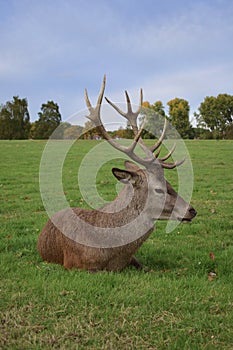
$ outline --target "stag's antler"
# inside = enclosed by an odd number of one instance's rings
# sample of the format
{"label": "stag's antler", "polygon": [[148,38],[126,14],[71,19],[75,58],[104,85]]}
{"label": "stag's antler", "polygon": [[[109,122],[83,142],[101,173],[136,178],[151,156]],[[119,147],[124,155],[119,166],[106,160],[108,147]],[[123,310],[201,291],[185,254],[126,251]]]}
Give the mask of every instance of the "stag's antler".
{"label": "stag's antler", "polygon": [[134,150],[137,144],[143,130],[143,125],[137,133],[134,138],[134,140],[130,146],[128,147],[119,144],[113,140],[107,132],[102,123],[100,116],[100,112],[106,81],[106,76],[104,76],[103,82],[100,91],[96,107],[92,107],[88,95],[86,88],[85,91],[85,98],[86,104],[90,113],[87,117],[87,118],[91,120],[98,129],[102,135],[113,147],[122,152],[126,154],[132,159],[140,164],[144,165],[145,166],[152,162],[154,159],[154,157],[151,157],[151,159],[145,159],[141,158],[134,153]]}
{"label": "stag's antler", "polygon": [[143,103],[143,92],[141,88],[140,91],[140,103],[137,111],[135,112],[132,111],[132,107],[130,99],[127,91],[125,91],[126,98],[127,104],[127,113],[126,113],[122,111],[113,103],[106,97],[105,98],[106,100],[117,112],[128,120],[134,132],[134,134],[137,134],[138,132],[137,120],[139,113],[140,115],[142,105]]}
{"label": "stag's antler", "polygon": [[[135,134],[139,133],[138,132],[137,120],[138,116],[140,113],[143,106],[143,92],[141,88],[140,90],[140,103],[137,111],[135,112],[132,111],[132,107],[130,99],[127,91],[125,91],[126,98],[127,104],[127,109],[128,109],[126,113],[122,111],[112,102],[106,97],[105,98],[108,103],[120,114],[128,120]],[[159,139],[156,144],[150,147],[145,146],[148,151],[148,149],[152,152],[154,152],[161,144],[164,138],[166,130],[167,124],[167,119],[165,119],[165,121],[162,133]],[[142,140],[140,138],[139,142],[144,145],[145,145]]]}
{"label": "stag's antler", "polygon": [[[147,147],[143,141],[141,137],[142,132],[144,128],[144,122],[139,130],[136,122],[139,114],[140,114],[143,103],[143,93],[141,88],[140,91],[140,103],[139,107],[136,112],[133,112],[131,102],[127,91],[125,91],[126,98],[127,104],[127,112],[124,112],[113,103],[109,99],[105,97],[106,100],[117,112],[128,120],[130,125],[132,128],[135,136],[132,144],[128,147],[119,144],[112,139],[104,127],[100,117],[100,112],[105,88],[106,80],[105,74],[104,76],[102,84],[97,102],[96,107],[92,107],[88,95],[86,88],[85,91],[85,98],[86,104],[90,114],[86,117],[91,120],[98,129],[102,135],[113,147],[122,152],[126,154],[133,160],[137,162],[142,165],[147,166],[151,164],[156,158],[163,168],[171,169],[182,164],[184,160],[171,163],[165,163],[164,161],[168,159],[171,156],[175,149],[175,144],[171,151],[165,156],[159,159],[158,157],[160,152],[160,149],[154,156],[153,152],[159,148],[164,138],[166,130],[167,122],[166,117],[162,133],[158,141],[151,147]],[[142,158],[137,155],[134,151],[138,142],[146,154],[146,158]]]}

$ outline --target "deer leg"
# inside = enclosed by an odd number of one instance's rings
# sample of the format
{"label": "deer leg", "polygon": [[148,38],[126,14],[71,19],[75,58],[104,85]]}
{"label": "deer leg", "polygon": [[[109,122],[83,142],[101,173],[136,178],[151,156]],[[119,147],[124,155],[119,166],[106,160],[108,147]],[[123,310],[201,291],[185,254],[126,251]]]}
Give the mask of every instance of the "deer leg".
{"label": "deer leg", "polygon": [[151,272],[154,270],[151,270],[147,267],[142,264],[133,256],[131,260],[130,265],[131,265],[137,268],[138,269],[143,270],[145,272]]}
{"label": "deer leg", "polygon": [[144,265],[142,264],[133,256],[130,262],[130,266],[131,265],[137,268],[138,269],[143,269],[144,267]]}

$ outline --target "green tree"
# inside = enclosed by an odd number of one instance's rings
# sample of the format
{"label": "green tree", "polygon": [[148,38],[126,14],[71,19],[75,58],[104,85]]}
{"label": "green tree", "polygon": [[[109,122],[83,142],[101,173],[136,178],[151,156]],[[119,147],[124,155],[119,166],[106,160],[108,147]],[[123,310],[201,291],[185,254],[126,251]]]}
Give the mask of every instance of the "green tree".
{"label": "green tree", "polygon": [[169,101],[167,104],[169,107],[169,120],[173,126],[175,128],[182,138],[189,138],[193,137],[193,134],[192,127],[189,120],[189,113],[190,109],[188,101],[183,99],[177,98],[174,99]]}
{"label": "green tree", "polygon": [[100,136],[101,138],[101,133],[99,132],[97,127],[95,127],[94,123],[91,121],[86,121],[82,133],[82,138],[87,139],[93,139],[97,136]]}
{"label": "green tree", "polygon": [[226,139],[233,139],[233,123],[232,123],[228,125],[226,129],[225,136],[226,134]]}
{"label": "green tree", "polygon": [[21,99],[17,96],[13,96],[13,101],[9,101],[4,105],[0,106],[0,139],[26,139],[29,137],[30,127],[30,116],[28,110],[28,103],[26,98]]}
{"label": "green tree", "polygon": [[221,138],[226,136],[226,132],[229,128],[233,121],[233,96],[226,94],[220,94],[216,97],[212,96],[207,96],[204,100],[200,105],[198,109],[200,113],[195,113],[196,120],[199,127],[205,128],[209,128],[213,134],[214,138]]}
{"label": "green tree", "polygon": [[118,130],[113,131],[113,138],[126,138],[124,137],[125,135],[125,130],[121,125],[118,129]]}
{"label": "green tree", "polygon": [[53,134],[54,130],[60,125],[61,121],[61,115],[59,111],[59,107],[58,104],[52,101],[48,101],[46,104],[42,104],[41,108],[41,112],[38,113],[39,117],[39,120],[35,122],[33,137],[36,139],[47,139],[52,135],[53,138],[62,138],[62,134],[61,136],[59,128],[57,133]]}
{"label": "green tree", "polygon": [[65,122],[59,127],[62,127],[63,131],[63,139],[78,139],[82,134],[83,127],[78,125],[73,125],[69,123]]}

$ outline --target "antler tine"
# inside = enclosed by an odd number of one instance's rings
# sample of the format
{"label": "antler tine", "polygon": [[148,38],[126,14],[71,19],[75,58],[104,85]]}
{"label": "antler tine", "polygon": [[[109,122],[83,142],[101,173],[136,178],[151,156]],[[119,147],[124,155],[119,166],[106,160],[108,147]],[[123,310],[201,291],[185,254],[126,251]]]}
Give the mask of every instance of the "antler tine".
{"label": "antler tine", "polygon": [[142,105],[143,107],[143,91],[141,87],[140,90],[140,99],[138,109],[135,113],[137,113],[139,115],[141,111]]}
{"label": "antler tine", "polygon": [[[135,112],[132,111],[132,105],[128,93],[125,89],[125,93],[127,105],[127,111],[126,113],[121,110],[112,102],[106,97],[105,98],[106,100],[117,112],[128,120],[131,126],[135,136],[136,137],[139,132],[137,124],[137,120],[138,116],[141,111],[141,109],[143,102],[143,91],[144,90],[140,89],[140,104],[137,111]],[[148,159],[152,159],[152,153],[149,148],[145,145],[141,137],[138,137],[138,142],[145,153]],[[141,130],[140,134],[140,136],[143,129],[145,122],[144,122],[140,130]]]}
{"label": "antler tine", "polygon": [[126,115],[123,111],[119,110],[121,109],[119,108],[112,102],[106,97],[105,98],[105,99],[118,113],[124,117],[126,117]]}
{"label": "antler tine", "polygon": [[[174,144],[172,148],[167,155],[159,159],[160,161],[164,161],[168,159],[173,153],[176,147],[176,144]],[[157,155],[156,159],[158,157]]]}
{"label": "antler tine", "polygon": [[127,147],[123,146],[118,143],[113,139],[110,136],[107,132],[102,123],[99,127],[99,129],[103,137],[116,149],[124,153],[130,157],[133,160],[142,165],[147,166],[151,163],[152,163],[154,159],[153,153],[152,155],[153,157],[144,159],[138,156],[134,153],[134,150],[141,136],[141,134],[144,128],[144,123],[138,132],[135,136],[133,141],[131,145]]}
{"label": "antler tine", "polygon": [[84,90],[85,101],[88,109],[91,114],[92,109],[93,109],[88,96],[87,89]]}
{"label": "antler tine", "polygon": [[166,169],[172,169],[181,165],[185,162],[185,158],[179,161],[177,161],[173,163],[167,163],[161,162],[162,167]]}
{"label": "antler tine", "polygon": [[106,81],[106,76],[105,74],[103,80],[102,84],[98,98],[97,103],[95,108],[93,107],[92,106],[88,96],[87,90],[86,88],[84,92],[85,100],[86,104],[90,114],[86,117],[89,119],[98,127],[99,126],[103,123],[101,123],[100,114],[100,110],[104,93]]}
{"label": "antler tine", "polygon": [[[185,157],[183,160],[174,162],[172,163],[165,163],[165,159],[166,161],[173,153],[176,147],[176,144],[174,144],[172,148],[167,154],[167,155],[161,158],[158,158],[161,151],[161,149],[160,148],[154,156],[155,159],[158,159],[159,162],[163,168],[168,169],[172,169],[179,166],[183,164],[185,160]],[[142,139],[139,140],[140,145],[145,152],[148,158],[148,155],[149,157],[151,152],[153,154],[154,151],[160,147],[164,138],[167,126],[167,121],[166,117],[165,120],[163,130],[161,135],[159,139],[155,145],[151,147],[147,147],[144,143]]]}
{"label": "antler tine", "polygon": [[125,90],[125,94],[127,103],[127,107],[128,111],[127,114],[132,114],[133,112],[132,111],[132,107],[131,103],[127,90]]}
{"label": "antler tine", "polygon": [[165,118],[163,130],[161,135],[159,139],[155,145],[151,147],[150,148],[151,152],[153,152],[161,145],[164,138],[167,126],[167,119]]}
{"label": "antler tine", "polygon": [[140,105],[137,111],[135,112],[133,112],[132,107],[132,105],[127,91],[125,91],[126,100],[127,104],[127,112],[124,112],[106,97],[105,98],[108,103],[122,116],[128,120],[133,130],[135,136],[138,132],[137,119],[140,112],[143,101],[143,93],[141,88],[140,90]]}
{"label": "antler tine", "polygon": [[[172,169],[179,166],[183,164],[185,160],[185,158],[179,161],[178,161],[171,163],[165,163],[165,159],[166,161],[173,153],[176,147],[176,144],[174,144],[172,148],[167,154],[167,155],[163,157],[158,159],[163,168],[168,169]],[[157,154],[155,157],[157,158]]]}
{"label": "antler tine", "polygon": [[106,74],[104,74],[104,76],[102,84],[99,95],[97,102],[97,104],[99,107],[100,108],[102,101],[105,89],[106,81]]}
{"label": "antler tine", "polygon": [[143,104],[143,90],[141,87],[140,92],[140,108],[139,106],[140,110]]}

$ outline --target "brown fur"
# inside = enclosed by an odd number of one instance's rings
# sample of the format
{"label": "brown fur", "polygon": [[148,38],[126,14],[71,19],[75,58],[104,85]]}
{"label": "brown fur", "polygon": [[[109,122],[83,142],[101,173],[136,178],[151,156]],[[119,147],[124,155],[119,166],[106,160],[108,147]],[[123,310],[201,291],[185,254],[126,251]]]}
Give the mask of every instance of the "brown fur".
{"label": "brown fur", "polygon": [[98,248],[86,246],[73,241],[62,234],[53,224],[50,219],[40,234],[38,242],[38,249],[43,259],[43,260],[63,265],[67,269],[76,268],[91,271],[98,271],[102,270],[111,271],[120,271],[130,264],[134,254],[153,230],[148,231],[144,236],[128,245],[122,247],[106,248]]}

